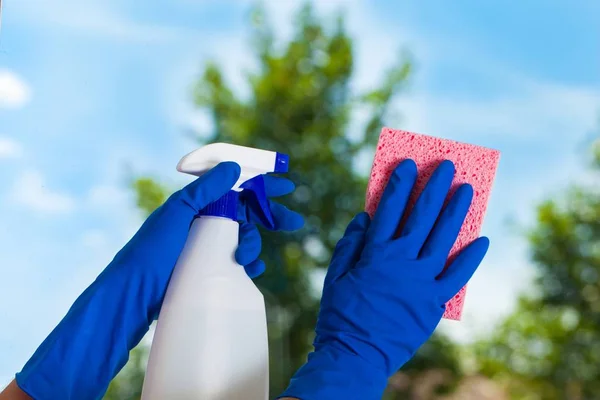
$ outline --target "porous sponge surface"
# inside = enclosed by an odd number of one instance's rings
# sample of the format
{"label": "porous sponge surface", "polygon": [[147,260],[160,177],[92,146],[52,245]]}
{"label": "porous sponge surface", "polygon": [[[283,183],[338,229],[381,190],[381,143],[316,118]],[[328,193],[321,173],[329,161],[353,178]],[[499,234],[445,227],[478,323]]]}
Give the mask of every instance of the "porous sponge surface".
{"label": "porous sponge surface", "polygon": [[[455,164],[456,172],[449,196],[463,183],[470,183],[474,190],[473,201],[462,228],[449,256],[449,263],[463,249],[474,240],[479,237],[500,157],[500,152],[493,149],[405,131],[383,128],[379,139],[368,185],[366,200],[366,211],[373,216],[390,176],[397,165],[403,160],[409,158],[416,162],[418,170],[418,177],[408,209],[409,212],[433,172],[441,161],[450,160]],[[461,320],[466,291],[464,286],[456,296],[447,303],[444,319]]]}

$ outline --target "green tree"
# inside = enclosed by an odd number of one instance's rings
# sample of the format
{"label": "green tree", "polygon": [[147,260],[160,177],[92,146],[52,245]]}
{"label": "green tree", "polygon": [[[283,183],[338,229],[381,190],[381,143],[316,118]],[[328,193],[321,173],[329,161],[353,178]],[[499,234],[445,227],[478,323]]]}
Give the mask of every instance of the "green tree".
{"label": "green tree", "polygon": [[[521,298],[516,312],[503,323],[490,339],[477,344],[482,373],[504,382],[515,399],[573,400],[600,399],[600,192],[597,187],[573,186],[564,197],[547,201],[539,206],[537,214],[537,225],[530,233],[531,255],[538,272],[535,282],[535,294]],[[600,142],[596,142],[593,148],[592,178],[597,179],[600,172]]]}
{"label": "green tree", "polygon": [[461,348],[444,335],[436,334],[420,348],[417,356],[412,359],[399,371],[391,378],[383,400],[410,400],[423,399],[432,400],[454,391],[460,381],[464,376],[461,363]]}
{"label": "green tree", "polygon": [[129,361],[126,365],[120,372],[116,378],[112,381],[104,397],[107,400],[139,400],[141,397],[141,391],[145,372],[145,368],[147,361],[147,353],[144,347],[138,347],[131,352]]}
{"label": "green tree", "polygon": [[[200,143],[220,141],[283,152],[291,155],[291,172],[289,176],[298,185],[295,193],[281,200],[285,205],[307,216],[307,226],[301,231],[289,234],[262,232],[264,245],[262,256],[268,267],[266,273],[255,281],[265,295],[268,309],[271,359],[271,393],[281,392],[297,368],[304,362],[311,345],[319,300],[311,287],[311,276],[315,270],[326,267],[333,249],[351,218],[363,208],[367,175],[356,172],[355,161],[360,152],[373,152],[381,128],[389,114],[390,101],[404,87],[411,72],[411,62],[407,56],[400,54],[398,63],[383,76],[380,86],[367,93],[353,93],[350,86],[354,62],[353,42],[346,30],[342,16],[329,23],[316,15],[308,3],[299,11],[293,24],[296,28],[292,39],[282,45],[277,43],[263,11],[258,7],[251,12],[252,42],[259,67],[257,71],[247,76],[250,96],[243,98],[229,87],[219,65],[208,63],[194,89],[194,100],[197,107],[210,112],[215,128],[209,135],[203,134]],[[139,206],[147,215],[163,202],[172,190],[150,178],[140,178],[134,184]],[[455,362],[446,357],[451,351],[431,349],[439,343],[434,341],[408,369],[421,369],[444,358],[443,365],[452,365],[451,371],[456,371]],[[361,137],[350,139],[348,134],[351,114],[359,107],[366,108],[371,114]]]}

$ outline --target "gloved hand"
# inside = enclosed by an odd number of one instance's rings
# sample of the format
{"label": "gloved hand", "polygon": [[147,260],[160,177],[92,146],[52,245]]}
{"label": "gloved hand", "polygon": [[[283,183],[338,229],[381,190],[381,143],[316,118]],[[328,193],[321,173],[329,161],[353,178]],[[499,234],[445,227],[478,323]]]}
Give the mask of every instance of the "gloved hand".
{"label": "gloved hand", "polygon": [[458,235],[471,203],[474,189],[469,185],[460,186],[442,212],[442,208],[454,176],[454,165],[448,161],[441,163],[432,176],[404,224],[396,235],[417,176],[416,166],[411,159],[401,163],[392,175],[373,220],[365,212],[355,216],[336,248],[325,280],[314,344],[315,350],[309,355],[307,363],[297,372],[282,397],[306,400],[336,399],[353,400],[378,400],[382,398],[389,377],[411,358],[417,350],[432,334],[442,317],[446,303],[466,284],[482,260],[489,246],[488,238],[480,238],[462,251],[441,276],[449,253]]}
{"label": "gloved hand", "polygon": [[[126,363],[131,349],[138,344],[159,312],[173,268],[186,241],[190,224],[201,209],[221,197],[230,190],[240,176],[240,167],[234,163],[222,163],[174,194],[146,220],[139,230],[108,266],[75,302],[65,317],[41,345],[16,378],[17,383],[21,389],[36,400],[88,400],[101,398],[113,378]],[[240,240],[236,255],[237,262],[244,265],[248,274],[253,277],[263,272],[264,264],[258,259],[261,247],[260,235],[251,218],[240,226]],[[280,205],[270,203],[277,230],[295,230],[303,225],[302,217]],[[294,183],[282,178],[265,176],[266,193],[270,196],[284,195],[294,190]]]}

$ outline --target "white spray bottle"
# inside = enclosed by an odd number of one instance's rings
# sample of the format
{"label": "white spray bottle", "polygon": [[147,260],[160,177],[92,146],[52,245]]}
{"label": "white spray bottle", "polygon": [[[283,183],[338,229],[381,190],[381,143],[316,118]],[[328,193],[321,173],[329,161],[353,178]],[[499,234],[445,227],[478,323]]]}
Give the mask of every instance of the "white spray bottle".
{"label": "white spray bottle", "polygon": [[177,167],[178,171],[200,176],[222,161],[234,161],[241,166],[241,175],[233,190],[216,202],[206,207],[192,223],[187,241],[174,269],[159,316],[149,358],[141,400],[268,400],[269,368],[267,324],[264,297],[233,256],[238,245],[239,224],[237,220],[238,203],[242,195],[248,195],[266,223],[273,223],[261,175],[271,172],[288,172],[288,158],[285,154],[222,143],[213,143],[205,146],[185,156]]}

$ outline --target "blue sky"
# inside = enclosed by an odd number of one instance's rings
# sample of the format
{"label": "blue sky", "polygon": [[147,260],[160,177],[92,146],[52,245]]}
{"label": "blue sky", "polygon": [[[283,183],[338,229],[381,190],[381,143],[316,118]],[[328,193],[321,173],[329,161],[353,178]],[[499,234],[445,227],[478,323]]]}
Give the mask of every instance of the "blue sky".
{"label": "blue sky", "polygon": [[[254,68],[246,37],[247,1],[185,0],[149,2],[105,0],[20,0],[4,4],[0,41],[0,266],[0,384],[7,382],[64,314],[71,303],[112,258],[141,222],[125,184],[126,167],[181,185],[190,179],[176,174],[175,165],[195,145],[181,133],[187,126],[206,132],[210,127],[208,116],[189,107],[189,86],[207,58],[221,62],[233,87],[244,92],[243,70]],[[535,204],[549,194],[559,194],[571,178],[590,180],[583,168],[582,151],[591,140],[600,105],[600,8],[598,1],[452,1],[397,1],[334,0],[318,2],[317,9],[326,16],[341,6],[347,13],[349,28],[357,43],[357,65],[353,86],[358,90],[373,86],[404,45],[414,53],[418,65],[409,91],[394,101],[403,118],[391,126],[497,148],[502,151],[502,160],[483,232],[492,238],[491,252],[469,287],[464,322],[444,322],[440,327],[458,340],[468,340],[485,331],[510,310],[518,293],[528,288],[532,273],[524,242],[505,221],[530,222]],[[265,2],[281,38],[289,37],[293,25],[289,20],[298,2]],[[358,127],[364,118],[358,111],[352,124]],[[370,159],[358,160],[366,171]]]}

